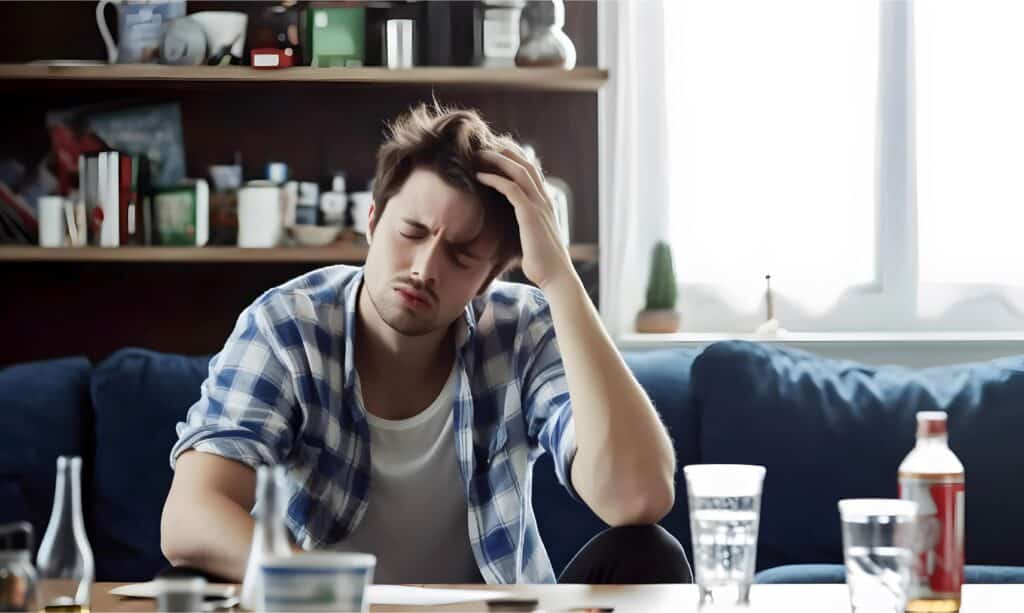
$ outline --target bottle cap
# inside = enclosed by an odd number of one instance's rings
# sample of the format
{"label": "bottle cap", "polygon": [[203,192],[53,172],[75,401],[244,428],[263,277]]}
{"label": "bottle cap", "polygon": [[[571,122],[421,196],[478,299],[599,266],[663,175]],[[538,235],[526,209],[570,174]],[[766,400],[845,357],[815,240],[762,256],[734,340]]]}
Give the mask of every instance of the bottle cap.
{"label": "bottle cap", "polygon": [[917,437],[926,437],[944,435],[947,433],[947,413],[939,411],[921,411],[916,414],[918,424],[917,433]]}

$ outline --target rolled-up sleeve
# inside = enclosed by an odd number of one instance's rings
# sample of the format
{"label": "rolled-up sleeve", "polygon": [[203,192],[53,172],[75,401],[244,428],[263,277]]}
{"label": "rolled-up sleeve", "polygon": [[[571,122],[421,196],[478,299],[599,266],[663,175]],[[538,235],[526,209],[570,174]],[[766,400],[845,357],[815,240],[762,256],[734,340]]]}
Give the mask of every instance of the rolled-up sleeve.
{"label": "rolled-up sleeve", "polygon": [[526,365],[523,381],[523,411],[530,440],[552,456],[557,479],[574,498],[579,498],[571,482],[571,468],[577,449],[575,426],[568,386],[549,307],[539,291],[534,297],[535,308],[524,323],[521,336],[522,341],[517,349]]}
{"label": "rolled-up sleeve", "polygon": [[172,469],[181,454],[190,449],[215,454],[256,467],[263,464],[276,464],[288,457],[297,435],[295,396],[292,378],[261,302],[257,302],[242,313],[223,349],[211,359],[208,375],[201,388],[201,398],[188,410],[186,421],[177,425],[178,440],[169,455]]}

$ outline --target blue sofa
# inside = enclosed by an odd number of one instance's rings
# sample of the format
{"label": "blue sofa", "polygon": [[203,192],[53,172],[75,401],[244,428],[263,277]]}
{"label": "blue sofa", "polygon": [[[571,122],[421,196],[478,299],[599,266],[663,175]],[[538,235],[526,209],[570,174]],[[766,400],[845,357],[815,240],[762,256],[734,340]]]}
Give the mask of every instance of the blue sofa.
{"label": "blue sofa", "polygon": [[[1017,519],[1024,515],[1024,451],[1024,356],[984,363],[918,370],[827,360],[795,350],[761,344],[731,341],[710,345],[701,351],[676,349],[625,353],[627,362],[653,400],[674,441],[679,466],[696,463],[755,463],[767,466],[758,554],[760,582],[808,582],[843,581],[841,541],[836,503],[839,498],[895,496],[897,465],[913,444],[916,410],[943,410],[949,413],[950,443],[967,468],[967,578],[969,582],[1024,582],[1024,554]],[[97,580],[145,581],[166,564],[159,547],[159,517],[172,475],[167,454],[175,438],[174,426],[199,393],[209,358],[168,355],[140,349],[123,349],[95,366],[79,357],[16,365],[0,370],[0,523],[27,518],[41,535],[52,503],[55,457],[60,454],[83,455],[86,525],[97,558]],[[557,486],[549,458],[536,466],[535,509],[544,542],[557,572],[604,524]],[[676,506],[661,523],[690,550],[685,482],[678,471]]]}

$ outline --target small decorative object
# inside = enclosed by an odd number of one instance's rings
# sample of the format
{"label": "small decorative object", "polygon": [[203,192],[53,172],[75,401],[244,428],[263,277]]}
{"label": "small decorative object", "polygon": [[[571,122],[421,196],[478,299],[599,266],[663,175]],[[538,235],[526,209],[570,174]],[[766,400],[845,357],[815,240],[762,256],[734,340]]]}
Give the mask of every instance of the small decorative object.
{"label": "small decorative object", "polygon": [[771,275],[765,275],[766,283],[765,297],[766,309],[766,321],[757,327],[754,334],[758,336],[771,337],[785,336],[789,332],[781,327],[779,322],[775,317],[773,295],[771,285]]}
{"label": "small decorative object", "polygon": [[670,247],[667,243],[659,241],[653,249],[652,262],[646,297],[646,307],[637,315],[636,326],[637,331],[643,333],[673,333],[678,331],[680,324],[680,315],[676,310],[677,288]]}
{"label": "small decorative object", "polygon": [[160,49],[160,60],[163,64],[188,66],[202,64],[206,61],[207,47],[207,39],[205,31],[200,23],[190,17],[180,17],[171,21],[168,25],[167,31],[161,42]]}
{"label": "small decorative object", "polygon": [[515,58],[515,65],[526,67],[554,67],[568,69],[574,68],[576,61],[576,51],[572,42],[562,30],[565,18],[565,11],[563,0],[529,0],[523,10],[520,25],[520,42]]}

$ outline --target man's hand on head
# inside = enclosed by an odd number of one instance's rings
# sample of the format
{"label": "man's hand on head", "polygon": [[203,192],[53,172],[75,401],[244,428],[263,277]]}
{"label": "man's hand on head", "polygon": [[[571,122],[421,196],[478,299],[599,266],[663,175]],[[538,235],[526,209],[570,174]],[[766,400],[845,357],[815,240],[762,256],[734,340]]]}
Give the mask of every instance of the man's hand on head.
{"label": "man's hand on head", "polygon": [[561,241],[554,206],[543,187],[544,179],[539,169],[519,153],[510,149],[499,152],[481,152],[480,159],[490,171],[477,173],[476,178],[482,183],[502,193],[513,205],[520,232],[520,238],[523,252],[521,265],[525,276],[543,290],[565,281],[576,281],[576,276],[567,247]]}

